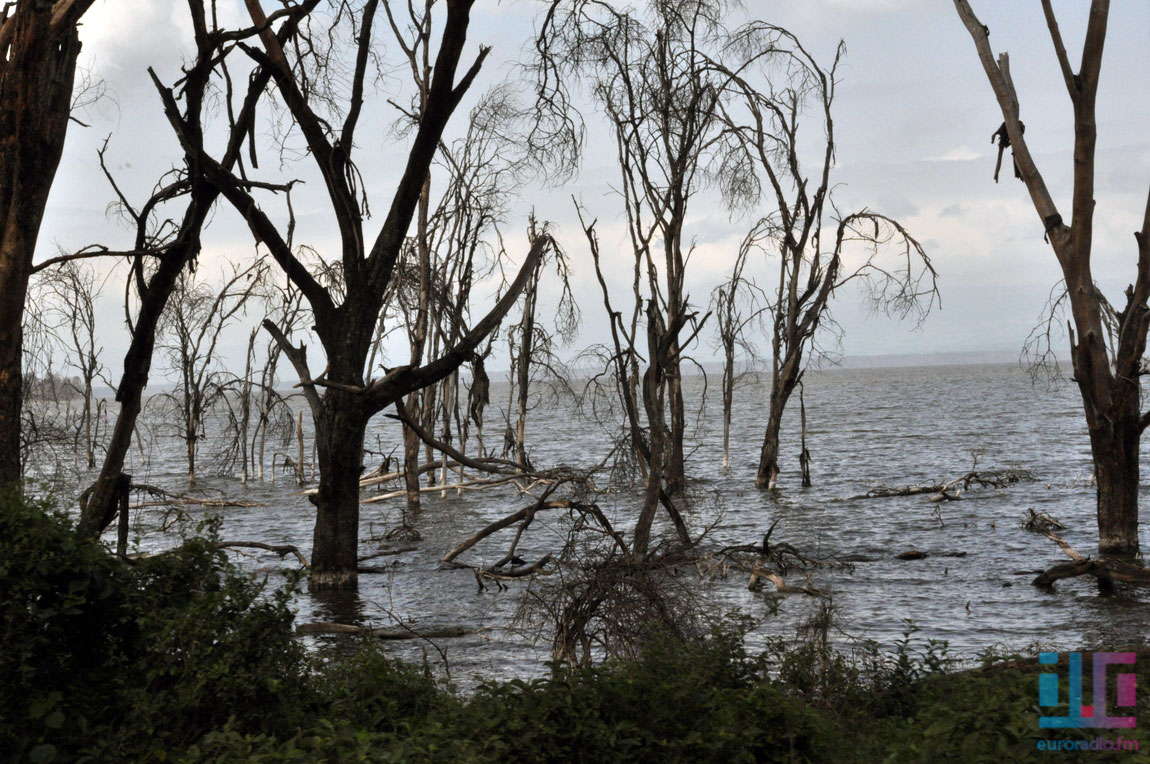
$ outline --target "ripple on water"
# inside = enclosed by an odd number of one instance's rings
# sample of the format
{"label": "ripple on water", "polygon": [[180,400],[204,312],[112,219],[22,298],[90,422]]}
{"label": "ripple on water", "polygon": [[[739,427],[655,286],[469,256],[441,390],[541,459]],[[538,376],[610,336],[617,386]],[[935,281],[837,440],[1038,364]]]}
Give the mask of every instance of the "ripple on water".
{"label": "ripple on water", "polygon": [[[816,370],[804,376],[814,488],[799,489],[797,405],[790,408],[784,426],[781,488],[773,495],[753,489],[766,392],[753,386],[738,390],[732,426],[732,469],[722,473],[720,402],[711,390],[689,463],[699,496],[688,514],[696,531],[718,520],[711,534],[716,544],[756,543],[774,519],[780,519],[773,538],[817,555],[862,555],[852,570],[819,571],[814,583],[832,589],[842,633],[891,645],[912,618],[924,638],[948,639],[953,654],[972,655],[988,648],[1023,649],[1033,644],[1110,647],[1139,645],[1150,631],[1150,593],[1138,591],[1100,599],[1087,580],[1066,581],[1052,594],[1030,587],[1031,573],[1061,559],[1054,544],[1021,528],[1020,518],[1030,506],[1067,523],[1066,539],[1086,553],[1096,542],[1088,441],[1073,388],[1036,388],[1016,365],[909,369]],[[504,490],[424,495],[424,509],[408,520],[422,535],[418,550],[375,561],[386,571],[362,576],[358,596],[319,599],[303,594],[297,603],[300,621],[347,619],[359,623],[470,626],[482,633],[446,644],[454,678],[528,676],[542,672],[548,644],[533,644],[513,623],[523,586],[479,592],[469,571],[439,570],[438,557],[478,528],[523,506],[525,498]],[[265,503],[264,507],[221,510],[226,538],[295,544],[310,553],[313,508],[288,475],[276,474],[275,483],[207,477],[203,468],[199,488]],[[564,404],[551,401],[532,412],[527,429],[535,463],[593,464],[603,457],[605,437],[595,424],[580,419]],[[951,479],[969,471],[976,455],[979,469],[1017,466],[1034,471],[1040,481],[969,494],[964,501],[933,505],[924,497],[847,500],[879,485],[898,486]],[[762,595],[748,592],[740,574],[701,588],[714,610],[738,609],[764,619],[758,635],[790,633],[815,605],[808,597],[788,596],[772,619]],[[178,491],[187,488],[177,441],[151,436],[151,460],[144,464],[135,451],[130,469],[138,480]],[[364,504],[361,515],[364,554],[379,548],[377,539],[402,521],[400,503]],[[564,530],[557,512],[532,528],[520,545],[521,555],[531,560],[559,548]],[[400,441],[393,420],[378,418],[367,441],[385,452]],[[464,556],[473,563],[492,563],[505,552],[506,537],[498,537]],[[396,645],[396,654],[415,660],[441,660],[425,643]],[[634,499],[615,493],[602,501],[625,525]],[[147,510],[137,516],[151,530],[159,526],[161,510]],[[273,555],[241,558],[253,568],[279,564]],[[925,560],[900,561],[893,555],[911,549],[928,551]],[[141,542],[146,549],[165,547],[170,541],[148,532]],[[702,386],[696,379],[686,379],[687,399],[696,403]],[[503,400],[495,383],[492,400]]]}

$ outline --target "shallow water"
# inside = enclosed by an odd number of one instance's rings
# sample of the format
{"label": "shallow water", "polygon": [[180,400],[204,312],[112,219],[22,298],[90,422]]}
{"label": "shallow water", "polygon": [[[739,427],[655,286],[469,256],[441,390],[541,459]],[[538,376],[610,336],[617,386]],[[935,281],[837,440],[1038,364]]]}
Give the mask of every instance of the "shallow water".
{"label": "shallow water", "polygon": [[[1030,586],[1035,571],[1065,558],[1053,543],[1020,527],[1027,507],[1051,514],[1067,524],[1066,540],[1086,554],[1097,545],[1089,448],[1075,388],[1034,386],[1027,374],[1014,365],[810,370],[804,382],[814,487],[798,487],[798,398],[793,399],[784,431],[781,488],[772,494],[753,487],[767,391],[752,384],[736,391],[730,471],[722,471],[720,401],[714,379],[697,427],[688,466],[694,500],[687,517],[695,534],[717,520],[707,542],[716,547],[758,542],[773,520],[780,519],[773,537],[816,557],[860,556],[853,568],[817,571],[813,584],[832,591],[842,637],[869,638],[890,646],[912,618],[925,638],[948,640],[952,654],[969,657],[989,648],[1023,649],[1032,645],[1107,648],[1141,645],[1150,627],[1149,593],[1128,590],[1104,599],[1086,579],[1061,582],[1053,594]],[[398,618],[411,625],[463,625],[483,630],[475,636],[442,641],[454,677],[532,676],[541,672],[549,649],[509,626],[525,584],[480,593],[469,570],[439,570],[442,553],[486,524],[531,502],[507,489],[457,493],[424,494],[424,509],[410,521],[423,534],[416,550],[372,561],[387,572],[361,575],[359,595],[322,600],[300,595],[300,621],[355,619],[389,627]],[[224,538],[295,544],[309,553],[313,513],[289,475],[278,474],[274,483],[202,476],[197,487],[266,504],[262,507],[221,509]],[[605,456],[607,438],[600,426],[579,416],[567,401],[547,397],[532,414],[527,427],[532,461],[538,466],[594,464]],[[976,458],[979,469],[1018,467],[1034,472],[1038,482],[967,492],[963,500],[934,505],[924,496],[855,500],[872,487],[946,481],[970,470]],[[788,634],[812,609],[810,597],[787,595],[773,618],[765,596],[747,591],[744,573],[700,586],[715,612],[733,608],[763,620],[755,634]],[[187,487],[180,443],[164,433],[165,417],[153,414],[146,429],[147,459],[134,449],[130,469],[136,480],[178,491]],[[362,555],[378,549],[381,536],[401,522],[402,498],[362,506]],[[557,517],[532,525],[520,553],[530,561],[561,546],[563,530]],[[149,509],[134,513],[143,549],[161,548],[172,543],[155,532],[163,510]],[[488,565],[504,555],[512,528],[463,555],[463,561]],[[367,437],[369,448],[388,453],[399,441],[395,422],[380,417]],[[617,493],[603,499],[626,529],[633,502]],[[440,662],[440,655],[423,643],[397,645],[397,654]],[[495,384],[487,417],[499,422],[507,389]],[[245,566],[275,568],[281,564],[273,554],[243,556]],[[697,407],[703,384],[698,377],[687,381],[688,404]],[[929,552],[927,559],[901,562],[894,555],[912,549]],[[294,444],[280,449],[294,455]]]}

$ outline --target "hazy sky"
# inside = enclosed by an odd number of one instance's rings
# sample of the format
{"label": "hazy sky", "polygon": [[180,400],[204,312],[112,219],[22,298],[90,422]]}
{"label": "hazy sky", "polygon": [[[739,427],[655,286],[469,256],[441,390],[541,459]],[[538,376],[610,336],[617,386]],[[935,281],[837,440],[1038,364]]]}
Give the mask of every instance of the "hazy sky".
{"label": "hazy sky", "polygon": [[[943,306],[918,329],[867,315],[855,295],[844,293],[832,310],[845,331],[842,349],[846,355],[1018,350],[1060,276],[1023,185],[1012,178],[1007,159],[1000,184],[993,183],[994,149],[989,139],[1002,120],[970,39],[949,2],[942,0],[810,0],[778,2],[747,1],[748,13],[791,29],[821,61],[829,63],[839,38],[848,48],[834,113],[838,141],[836,201],[844,211],[864,206],[899,219],[925,246],[939,273]],[[107,84],[112,99],[80,116],[90,127],[73,125],[42,230],[39,258],[96,241],[125,247],[130,233],[108,220],[105,211],[112,195],[97,168],[95,151],[109,134],[109,163],[129,193],[141,200],[163,170],[181,159],[144,69],[154,65],[163,81],[173,82],[190,34],[184,3],[171,0],[98,0],[82,26],[83,62]],[[1136,254],[1133,232],[1139,227],[1150,181],[1150,3],[1128,0],[1113,3],[1099,98],[1095,274],[1114,299],[1133,276]],[[996,52],[1009,51],[1031,150],[1067,220],[1072,140],[1071,112],[1037,0],[972,0]],[[623,232],[620,201],[609,190],[616,177],[610,154],[597,154],[598,142],[588,147],[580,178],[560,188],[530,188],[504,225],[512,254],[523,255],[526,211],[533,206],[539,218],[556,222],[559,239],[571,253],[585,326],[580,345],[604,338],[597,288],[571,202],[573,193],[599,221],[606,251],[626,254],[610,234]],[[486,88],[504,77],[532,34],[534,3],[478,0],[469,44],[494,46],[477,88]],[[731,220],[711,205],[700,205],[686,234],[698,243],[688,292],[701,304],[725,275],[749,219]],[[378,211],[386,207],[398,150],[383,110],[361,128],[359,162]],[[230,210],[222,207],[204,239],[207,267],[227,256],[251,256],[250,236]],[[121,286],[110,283],[103,311],[106,362],[117,376],[123,353]],[[1087,0],[1055,2],[1072,60],[1080,50]],[[320,205],[301,211],[301,232],[321,248],[334,237]],[[224,18],[241,19],[241,0],[220,0]],[[710,357],[709,338],[697,354]]]}

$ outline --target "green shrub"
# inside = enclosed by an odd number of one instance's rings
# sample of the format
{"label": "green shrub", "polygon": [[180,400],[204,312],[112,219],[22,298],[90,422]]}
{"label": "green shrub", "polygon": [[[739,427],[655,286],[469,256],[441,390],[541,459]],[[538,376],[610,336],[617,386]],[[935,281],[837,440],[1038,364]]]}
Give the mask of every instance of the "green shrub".
{"label": "green shrub", "polygon": [[0,760],[50,760],[71,755],[72,747],[105,721],[105,709],[114,705],[125,674],[131,670],[132,658],[122,647],[136,642],[138,631],[128,609],[128,571],[95,542],[76,536],[66,519],[48,514],[45,507],[9,494],[0,495],[0,667]]}
{"label": "green shrub", "polygon": [[0,760],[68,761],[85,755],[101,760],[142,760],[190,744],[206,731],[222,727],[233,717],[238,730],[287,735],[299,725],[312,690],[303,648],[293,640],[287,590],[267,595],[262,584],[231,569],[209,540],[191,541],[173,552],[130,565],[109,554],[98,542],[78,536],[66,517],[49,513],[45,506],[9,495],[0,498],[0,624],[3,638],[0,667]]}

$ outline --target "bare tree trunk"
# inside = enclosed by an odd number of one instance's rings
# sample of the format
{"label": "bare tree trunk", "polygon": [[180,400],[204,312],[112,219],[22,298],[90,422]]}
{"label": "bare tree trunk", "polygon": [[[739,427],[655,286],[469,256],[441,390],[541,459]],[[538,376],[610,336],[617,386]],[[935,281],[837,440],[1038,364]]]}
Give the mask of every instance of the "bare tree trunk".
{"label": "bare tree trunk", "polygon": [[516,359],[517,422],[515,432],[516,459],[521,467],[527,468],[529,464],[525,442],[525,431],[529,403],[531,372],[530,368],[535,330],[536,298],[540,266],[529,282],[524,295],[523,312],[520,328],[520,343]]}
{"label": "bare tree trunk", "polygon": [[802,476],[801,483],[803,487],[811,487],[812,483],[810,471],[810,454],[807,448],[806,438],[807,434],[807,418],[802,383],[799,384],[800,403],[801,429],[800,457],[799,455]]}
{"label": "bare tree trunk", "polygon": [[363,413],[355,394],[330,389],[324,399],[322,415],[316,419],[316,445],[321,479],[317,493],[310,498],[317,509],[312,556],[312,568],[309,584],[311,590],[343,589],[356,588],[357,582],[359,527],[359,488],[365,432],[368,417]]}
{"label": "bare tree trunk", "polygon": [[198,435],[192,432],[187,439],[186,443],[186,447],[188,467],[188,481],[189,485],[194,486],[196,481],[196,446]]}
{"label": "bare tree trunk", "polygon": [[722,470],[729,470],[729,447],[735,375],[734,340],[728,341],[725,337],[723,341],[724,353],[724,362],[722,384],[723,425],[722,448]]}
{"label": "bare tree trunk", "polygon": [[685,405],[682,387],[681,368],[678,358],[677,342],[672,351],[675,355],[674,360],[669,365],[667,379],[667,397],[669,404],[670,421],[667,460],[665,467],[666,490],[670,493],[681,492],[685,487],[685,466],[684,441],[686,426]]}
{"label": "bare tree trunk", "polygon": [[782,361],[773,374],[767,425],[760,457],[756,486],[771,490],[776,489],[779,475],[779,436],[783,415],[788,401],[800,379],[801,358],[793,354]]}
{"label": "bare tree trunk", "polygon": [[[406,507],[407,512],[417,512],[421,509],[420,499],[419,456],[421,440],[412,428],[405,424],[402,428],[404,451],[404,471],[405,487],[407,492]],[[418,393],[408,397],[409,401],[413,401],[418,411]],[[397,409],[404,407],[402,401],[397,401]]]}
{"label": "bare tree trunk", "polygon": [[1138,527],[1138,506],[1140,473],[1139,456],[1141,436],[1138,383],[1112,377],[1109,385],[1100,384],[1092,372],[1094,363],[1107,360],[1091,357],[1085,343],[1072,346],[1075,373],[1084,405],[1094,466],[1097,492],[1096,496],[1100,554],[1122,557],[1133,557],[1139,550]]}
{"label": "bare tree trunk", "polygon": [[781,423],[785,402],[777,391],[772,391],[770,398],[768,420],[761,451],[756,484],[759,488],[774,490],[777,486],[779,474],[778,460],[779,454],[779,438]]}
{"label": "bare tree trunk", "polygon": [[77,11],[70,22],[52,24],[55,3],[44,0],[18,2],[11,17],[6,7],[0,19],[0,485],[18,483],[21,478],[20,426],[22,394],[22,318],[34,252],[43,215],[65,141],[77,58],[81,47],[74,22],[91,2],[76,3]]}

